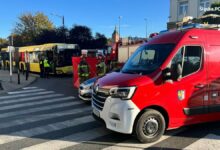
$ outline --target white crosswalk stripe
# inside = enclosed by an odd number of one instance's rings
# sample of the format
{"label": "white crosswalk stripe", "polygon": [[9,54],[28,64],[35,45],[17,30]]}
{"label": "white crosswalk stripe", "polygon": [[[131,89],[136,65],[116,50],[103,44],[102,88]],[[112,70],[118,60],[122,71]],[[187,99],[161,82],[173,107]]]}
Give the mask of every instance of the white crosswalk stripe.
{"label": "white crosswalk stripe", "polygon": [[[20,98],[8,101],[0,101],[0,106],[3,105],[4,105],[4,107],[0,108],[0,110],[4,110],[5,108],[6,103],[8,105],[6,106],[11,106],[12,109],[14,106],[13,104],[17,102],[17,103],[21,103],[30,102],[30,103],[34,100],[48,99],[47,98],[51,99],[51,98],[63,96],[63,94],[49,94],[47,95],[39,96],[24,98]],[[10,105],[11,104],[13,105]]]}
{"label": "white crosswalk stripe", "polygon": [[216,150],[220,148],[220,136],[218,136],[214,134],[208,134],[208,135],[193,143],[184,149],[187,150]]}
{"label": "white crosswalk stripe", "polygon": [[54,93],[53,91],[46,91],[44,92],[31,93],[23,94],[14,95],[6,96],[2,96],[1,95],[0,100],[5,100],[17,98],[22,97],[33,96],[42,95]]}
{"label": "white crosswalk stripe", "polygon": [[18,94],[28,93],[37,92],[45,91],[45,89],[30,89],[32,90],[27,90],[23,91],[22,89],[22,91],[8,92],[9,95]]}
{"label": "white crosswalk stripe", "polygon": [[37,87],[24,87],[26,88],[21,88],[25,90],[32,89],[37,89]]}
{"label": "white crosswalk stripe", "polygon": [[34,150],[45,149],[49,147],[54,150],[57,150],[62,149],[67,147],[76,145],[81,143],[82,142],[86,141],[91,140],[98,137],[109,134],[105,129],[101,128],[97,128],[87,131],[76,134],[74,134],[70,136],[65,137],[58,140],[53,140],[43,143],[28,147],[23,149],[24,150]]}
{"label": "white crosswalk stripe", "polygon": [[[36,136],[37,135],[46,133],[58,130],[64,129],[68,127],[74,126],[85,123],[89,123],[89,122],[93,121],[93,117],[92,119],[91,116],[86,116],[88,117],[84,117],[77,119],[70,118],[70,120],[64,122],[51,124],[34,128],[27,130],[23,130],[18,132],[14,132],[9,135],[7,135],[7,139],[5,135],[1,136],[0,134],[0,138],[1,144],[2,144],[15,141],[18,140],[24,139],[28,137]],[[14,137],[13,139],[13,135],[15,135]]]}

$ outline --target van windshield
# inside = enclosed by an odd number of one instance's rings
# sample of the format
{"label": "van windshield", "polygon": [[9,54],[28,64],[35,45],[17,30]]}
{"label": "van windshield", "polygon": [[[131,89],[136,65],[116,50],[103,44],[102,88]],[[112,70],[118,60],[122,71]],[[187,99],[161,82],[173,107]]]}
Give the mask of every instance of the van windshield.
{"label": "van windshield", "polygon": [[138,48],[133,55],[129,58],[127,62],[122,69],[123,74],[124,73],[143,74],[149,74],[153,72],[160,67],[165,60],[168,56],[175,46],[175,44],[154,44],[152,45],[145,45]]}

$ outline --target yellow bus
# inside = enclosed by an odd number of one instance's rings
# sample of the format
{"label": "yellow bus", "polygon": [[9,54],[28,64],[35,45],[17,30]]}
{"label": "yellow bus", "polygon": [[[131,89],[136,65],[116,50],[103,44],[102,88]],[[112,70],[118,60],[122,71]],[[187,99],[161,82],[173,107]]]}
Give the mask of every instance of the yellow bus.
{"label": "yellow bus", "polygon": [[79,46],[76,44],[55,43],[54,43],[53,43],[48,44],[36,45],[31,46],[19,47],[20,61],[19,66],[20,70],[24,71],[26,68],[26,63],[30,63],[30,71],[33,72],[39,73],[40,71],[40,64],[39,66],[40,59],[47,57],[49,62],[51,65],[51,70],[50,72],[54,74],[72,74],[73,70],[72,69],[72,57],[75,56],[80,56],[81,52]]}

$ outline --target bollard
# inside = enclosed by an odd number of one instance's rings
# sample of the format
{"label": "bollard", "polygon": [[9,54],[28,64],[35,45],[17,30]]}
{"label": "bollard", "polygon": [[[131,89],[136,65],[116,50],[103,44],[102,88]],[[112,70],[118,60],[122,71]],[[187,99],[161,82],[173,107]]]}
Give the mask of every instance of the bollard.
{"label": "bollard", "polygon": [[0,79],[0,90],[3,90],[2,84]]}

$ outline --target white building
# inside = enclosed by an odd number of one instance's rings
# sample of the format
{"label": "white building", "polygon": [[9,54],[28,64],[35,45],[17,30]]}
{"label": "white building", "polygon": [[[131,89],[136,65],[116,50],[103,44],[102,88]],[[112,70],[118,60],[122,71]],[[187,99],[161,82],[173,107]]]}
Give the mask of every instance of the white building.
{"label": "white building", "polygon": [[175,24],[177,22],[182,20],[184,16],[194,16],[192,17],[197,18],[203,15],[203,13],[209,9],[210,9],[211,4],[215,2],[220,2],[220,0],[170,0],[170,13],[168,25],[168,28],[172,28]]}

